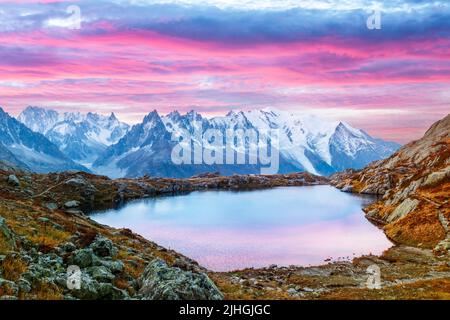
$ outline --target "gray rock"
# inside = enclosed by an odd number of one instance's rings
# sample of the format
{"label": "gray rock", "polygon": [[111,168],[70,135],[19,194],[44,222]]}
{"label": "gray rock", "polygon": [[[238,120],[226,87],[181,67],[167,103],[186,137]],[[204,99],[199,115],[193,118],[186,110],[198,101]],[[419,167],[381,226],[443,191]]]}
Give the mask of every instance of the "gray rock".
{"label": "gray rock", "polygon": [[65,243],[60,245],[59,247],[62,251],[66,253],[73,252],[78,248],[71,242],[67,242]]}
{"label": "gray rock", "polygon": [[16,247],[16,238],[14,234],[9,228],[6,224],[6,220],[2,217],[0,215],[0,232],[6,240],[6,241],[11,247],[11,249],[15,249]]}
{"label": "gray rock", "polygon": [[93,300],[98,298],[99,294],[97,288],[98,290],[99,285],[97,281],[93,280],[89,275],[84,272],[81,273],[80,289],[78,290],[75,289],[70,291],[71,295],[79,299],[89,300]]}
{"label": "gray rock", "polygon": [[90,300],[96,300],[100,299],[111,300],[128,299],[129,297],[125,291],[115,287],[110,283],[101,283],[93,279],[86,273],[82,271],[81,280],[81,288],[78,290],[71,290],[70,295],[79,299]]}
{"label": "gray rock", "polygon": [[449,166],[444,169],[440,171],[434,172],[428,175],[428,176],[422,185],[423,186],[433,186],[438,184],[442,182],[447,179],[447,182],[450,177],[450,166]]}
{"label": "gray rock", "polygon": [[91,244],[90,247],[94,252],[97,255],[101,257],[111,257],[117,255],[118,251],[118,250],[114,245],[112,241],[105,237],[99,234],[98,234],[95,239]]}
{"label": "gray rock", "polygon": [[401,204],[397,206],[393,212],[391,213],[387,219],[387,222],[392,222],[396,220],[400,219],[404,217],[416,209],[416,208],[419,203],[418,199],[414,199],[406,198]]}
{"label": "gray rock", "polygon": [[50,223],[50,219],[45,217],[40,217],[36,220],[38,221],[45,224],[49,224]]}
{"label": "gray rock", "polygon": [[351,185],[348,185],[344,186],[341,190],[342,192],[346,192],[351,193],[354,191],[353,187]]}
{"label": "gray rock", "polygon": [[21,278],[17,283],[19,289],[23,292],[28,293],[30,292],[32,288],[31,287],[31,283],[27,280],[23,278]]}
{"label": "gray rock", "polygon": [[115,278],[115,276],[104,266],[93,266],[95,267],[91,267],[86,270],[91,277],[95,280],[99,282],[112,282]]}
{"label": "gray rock", "polygon": [[86,248],[84,249],[80,249],[75,251],[72,256],[71,260],[71,264],[76,265],[81,268],[86,268],[94,265],[94,264],[98,259],[91,248]]}
{"label": "gray rock", "polygon": [[298,294],[297,290],[293,288],[291,288],[287,290],[287,293],[292,296],[297,296]]}
{"label": "gray rock", "polygon": [[205,273],[195,273],[188,271],[184,271],[178,268],[168,267],[166,263],[159,259],[155,259],[147,266],[139,279],[139,284],[140,288],[139,293],[144,300],[219,300],[223,299],[223,295]]}
{"label": "gray rock", "polygon": [[80,202],[75,200],[73,200],[66,202],[64,205],[64,207],[68,209],[75,208],[76,208],[80,206]]}
{"label": "gray rock", "polygon": [[120,300],[129,299],[129,296],[127,292],[118,288],[114,287],[112,284],[108,283],[100,283],[97,290],[100,299],[116,300]]}
{"label": "gray rock", "polygon": [[123,272],[124,268],[124,264],[122,261],[118,260],[112,261],[114,260],[102,259],[98,259],[97,257],[96,265],[104,266],[105,267],[109,269],[112,273],[117,274]]}
{"label": "gray rock", "polygon": [[73,178],[66,181],[66,184],[74,187],[82,189],[83,193],[87,194],[91,194],[96,192],[98,191],[95,187],[94,185],[93,185],[83,177],[81,176],[77,176]]}
{"label": "gray rock", "polygon": [[20,182],[16,175],[12,174],[10,175],[9,175],[7,179],[7,183],[13,186],[20,186]]}

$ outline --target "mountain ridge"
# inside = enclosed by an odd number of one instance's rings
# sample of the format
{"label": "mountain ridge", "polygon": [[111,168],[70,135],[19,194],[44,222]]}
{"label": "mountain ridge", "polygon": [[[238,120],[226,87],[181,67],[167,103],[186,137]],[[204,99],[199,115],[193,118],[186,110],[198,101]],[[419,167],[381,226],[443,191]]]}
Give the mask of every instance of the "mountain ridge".
{"label": "mountain ridge", "polygon": [[396,242],[417,246],[436,248],[438,252],[442,248],[450,248],[450,208],[448,204],[448,195],[450,191],[450,115],[447,116],[433,124],[420,139],[409,143],[402,147],[395,153],[389,157],[372,163],[360,171],[349,170],[332,176],[332,184],[345,191],[379,195],[382,199],[366,208],[367,217],[383,225],[387,235]]}
{"label": "mountain ridge", "polygon": [[129,125],[119,121],[113,112],[109,116],[105,116],[90,112],[83,114],[76,112],[70,112],[60,113],[55,110],[29,106],[18,115],[18,120],[33,130],[46,136],[49,140],[58,145],[61,151],[75,161],[84,165],[89,166],[98,156],[102,152],[110,145],[116,143],[129,129]]}
{"label": "mountain ridge", "polygon": [[58,147],[41,134],[34,132],[26,126],[8,114],[0,106],[0,148],[3,150],[1,158],[15,165],[41,173],[53,171],[77,170],[90,171],[84,167],[75,163],[60,151]]}
{"label": "mountain ridge", "polygon": [[[202,135],[208,129],[216,129],[224,132],[229,129],[255,129],[259,134],[275,129],[280,130],[280,173],[285,173],[299,171],[306,171],[316,174],[326,175],[351,167],[361,168],[371,162],[389,156],[400,146],[396,143],[383,141],[379,139],[373,138],[363,131],[352,127],[344,122],[334,121],[326,121],[317,117],[309,115],[294,116],[294,114],[266,108],[261,110],[241,111],[231,111],[225,116],[218,116],[210,118],[203,117],[200,113],[192,110],[183,115],[176,110],[166,115],[160,116],[156,110],[148,114],[140,124],[136,124],[117,144],[109,147],[93,164],[93,169],[102,174],[110,174],[114,172],[121,172],[116,177],[123,175],[130,177],[135,177],[145,174],[160,176],[162,174],[156,168],[163,164],[169,167],[172,171],[172,177],[188,177],[195,174],[218,171],[224,175],[250,173],[259,173],[262,165],[241,165],[241,167],[227,165],[194,165],[174,166],[170,161],[170,151],[175,145],[168,136],[179,135],[181,131],[186,131],[193,135],[196,131],[195,126],[202,126]],[[140,145],[130,140],[141,141],[143,137],[138,137],[138,132],[144,135],[148,140]],[[128,165],[137,159],[141,161],[138,166]],[[157,155],[159,163],[149,157]],[[149,139],[153,133],[153,140]],[[148,162],[147,166],[141,162]],[[159,149],[154,148],[158,145]]]}

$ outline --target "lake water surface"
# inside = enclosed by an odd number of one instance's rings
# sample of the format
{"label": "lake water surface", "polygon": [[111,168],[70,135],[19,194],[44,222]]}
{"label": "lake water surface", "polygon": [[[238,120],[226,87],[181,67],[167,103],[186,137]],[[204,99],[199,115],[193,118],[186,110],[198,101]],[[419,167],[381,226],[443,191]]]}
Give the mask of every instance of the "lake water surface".
{"label": "lake water surface", "polygon": [[91,217],[100,223],[119,228],[128,228],[152,241],[168,248],[173,249],[197,261],[202,265],[214,271],[227,271],[251,267],[262,267],[274,264],[280,266],[322,264],[325,259],[351,258],[355,255],[374,253],[378,254],[391,246],[383,232],[366,220],[361,209],[373,199],[341,192],[331,186],[310,186],[308,187],[286,187],[262,190],[237,192],[229,191],[201,191],[183,195],[153,198],[131,202],[118,209],[95,213]]}

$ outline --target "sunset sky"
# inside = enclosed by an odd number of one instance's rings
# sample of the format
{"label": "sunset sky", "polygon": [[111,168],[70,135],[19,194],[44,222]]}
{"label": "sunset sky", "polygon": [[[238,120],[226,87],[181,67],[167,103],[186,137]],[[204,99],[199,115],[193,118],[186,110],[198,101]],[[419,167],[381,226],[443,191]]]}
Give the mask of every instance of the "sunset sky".
{"label": "sunset sky", "polygon": [[[403,142],[420,137],[429,125],[449,113],[450,101],[450,1],[401,0],[379,1],[355,0],[273,0],[184,0],[8,1],[0,0],[0,106],[13,115],[17,115],[25,106],[32,105],[53,108],[57,110],[107,113],[114,112],[122,120],[133,123],[141,120],[144,115],[155,108],[162,113],[194,109],[208,115],[221,115],[233,110],[269,107],[313,113],[345,121],[378,137]],[[81,9],[81,29],[70,29],[71,14],[65,11],[72,4]],[[381,11],[381,30],[368,30],[366,22],[375,7]]]}

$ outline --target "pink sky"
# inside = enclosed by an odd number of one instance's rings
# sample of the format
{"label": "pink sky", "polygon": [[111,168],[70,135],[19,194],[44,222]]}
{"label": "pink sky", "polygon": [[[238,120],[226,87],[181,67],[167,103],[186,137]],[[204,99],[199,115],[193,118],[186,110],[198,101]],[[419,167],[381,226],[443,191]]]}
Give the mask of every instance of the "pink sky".
{"label": "pink sky", "polygon": [[[0,59],[0,106],[15,116],[28,104],[59,110],[107,113],[115,112],[121,120],[134,123],[155,108],[162,113],[194,109],[206,115],[225,114],[231,109],[249,109],[272,107],[287,110],[302,110],[349,122],[375,136],[400,142],[406,142],[421,136],[430,124],[446,115],[450,105],[450,57],[449,8],[444,3],[437,17],[433,7],[423,9],[419,14],[426,18],[433,11],[435,20],[408,20],[407,13],[398,13],[392,5],[386,5],[385,27],[380,30],[368,30],[365,26],[365,16],[358,11],[342,8],[334,27],[330,27],[331,11],[323,10],[309,25],[302,25],[294,18],[277,19],[277,14],[302,16],[312,8],[270,10],[254,7],[243,10],[227,7],[176,5],[166,7],[138,6],[118,1],[2,1],[0,7]],[[81,30],[72,30],[58,25],[57,20],[65,18],[65,9],[71,3],[79,4],[82,14]],[[393,1],[399,5],[413,5],[414,1]]]}

